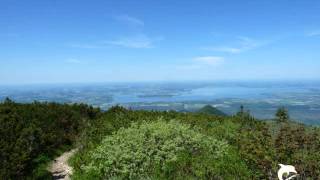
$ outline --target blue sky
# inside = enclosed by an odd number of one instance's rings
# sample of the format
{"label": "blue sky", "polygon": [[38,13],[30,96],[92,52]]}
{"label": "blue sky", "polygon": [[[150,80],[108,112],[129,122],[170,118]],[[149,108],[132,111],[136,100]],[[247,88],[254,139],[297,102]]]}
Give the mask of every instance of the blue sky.
{"label": "blue sky", "polygon": [[197,0],[174,1],[170,0],[155,1],[141,0],[137,1],[107,0],[93,0],[89,1],[73,0],[32,0],[28,1],[14,0],[0,0],[0,84],[46,83],[132,81],[238,80],[263,79],[320,79],[320,0],[270,0],[266,1],[216,0],[201,1]]}

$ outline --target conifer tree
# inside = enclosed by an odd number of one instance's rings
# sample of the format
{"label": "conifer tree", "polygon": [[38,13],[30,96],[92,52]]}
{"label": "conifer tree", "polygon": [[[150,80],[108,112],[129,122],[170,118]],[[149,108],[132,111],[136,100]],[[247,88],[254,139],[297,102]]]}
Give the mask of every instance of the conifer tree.
{"label": "conifer tree", "polygon": [[282,122],[283,123],[288,122],[290,118],[289,115],[288,110],[286,108],[282,107],[278,109],[276,113],[276,119],[278,122]]}

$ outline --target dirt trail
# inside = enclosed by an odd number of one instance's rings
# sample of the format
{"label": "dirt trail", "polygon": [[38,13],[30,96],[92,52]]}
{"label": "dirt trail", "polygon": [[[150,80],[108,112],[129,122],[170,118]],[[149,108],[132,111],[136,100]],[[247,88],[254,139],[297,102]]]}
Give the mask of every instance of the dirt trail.
{"label": "dirt trail", "polygon": [[72,167],[68,165],[68,161],[71,156],[78,150],[74,149],[73,150],[63,153],[63,154],[55,159],[50,165],[48,169],[52,174],[53,175],[53,179],[58,180],[70,180],[70,176],[72,173]]}

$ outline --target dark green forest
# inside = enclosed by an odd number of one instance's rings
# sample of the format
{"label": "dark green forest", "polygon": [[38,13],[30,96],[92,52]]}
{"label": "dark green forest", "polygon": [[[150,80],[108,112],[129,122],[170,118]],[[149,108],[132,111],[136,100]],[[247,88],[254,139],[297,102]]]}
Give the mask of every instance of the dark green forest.
{"label": "dark green forest", "polygon": [[63,151],[72,147],[78,138],[77,138],[87,122],[98,118],[100,114],[100,110],[83,104],[75,104],[71,105],[52,103],[42,103],[36,102],[29,104],[24,104],[16,103],[7,98],[3,103],[0,104],[0,148],[0,179],[47,179],[51,177],[46,170],[47,163],[54,157]]}
{"label": "dark green forest", "polygon": [[231,116],[227,116],[215,108],[208,106],[198,112],[183,113],[172,111],[165,112],[138,110],[131,110],[118,106],[113,107],[104,112],[99,109],[82,104],[70,104],[42,103],[20,104],[7,99],[0,106],[1,137],[0,144],[1,159],[0,174],[1,179],[50,179],[50,175],[46,171],[45,167],[49,161],[63,151],[72,148],[78,148],[78,152],[69,160],[74,169],[73,179],[276,179],[276,173],[279,168],[278,163],[290,164],[296,167],[299,174],[298,179],[320,179],[320,131],[318,127],[308,126],[291,121],[288,111],[284,108],[280,108],[273,120],[265,121],[257,120],[243,107],[239,107],[239,112]]}

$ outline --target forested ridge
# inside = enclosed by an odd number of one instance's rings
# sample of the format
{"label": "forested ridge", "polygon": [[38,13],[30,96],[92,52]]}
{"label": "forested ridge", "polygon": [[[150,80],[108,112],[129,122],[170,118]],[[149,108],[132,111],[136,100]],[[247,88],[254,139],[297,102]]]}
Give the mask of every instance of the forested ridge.
{"label": "forested ridge", "polygon": [[276,115],[274,120],[262,121],[256,119],[242,106],[237,114],[230,116],[223,115],[215,109],[207,106],[204,110],[197,113],[181,113],[172,111],[164,112],[138,110],[140,111],[129,110],[119,106],[114,106],[104,113],[99,109],[82,104],[70,104],[43,103],[19,104],[8,99],[0,105],[1,138],[0,145],[1,157],[0,177],[4,179],[51,179],[45,171],[46,162],[58,154],[57,149],[63,150],[72,147],[78,148],[78,152],[71,158],[70,162],[74,169],[73,179],[275,179],[279,163],[294,165],[299,173],[298,179],[320,179],[320,131],[318,127],[308,126],[290,121],[289,112],[284,108],[280,108]]}

